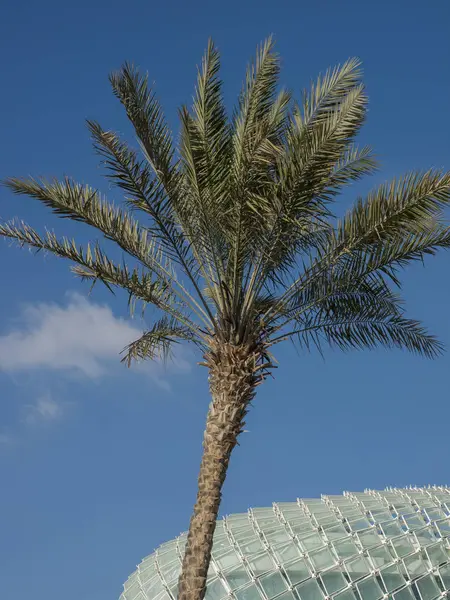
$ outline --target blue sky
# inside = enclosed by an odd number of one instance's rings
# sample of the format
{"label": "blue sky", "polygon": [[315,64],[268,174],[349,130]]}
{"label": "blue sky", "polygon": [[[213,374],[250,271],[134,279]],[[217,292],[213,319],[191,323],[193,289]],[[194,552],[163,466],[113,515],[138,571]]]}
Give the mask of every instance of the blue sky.
{"label": "blue sky", "polygon": [[[0,297],[0,583],[2,597],[41,600],[108,600],[119,596],[123,582],[143,556],[187,527],[195,492],[203,425],[208,402],[206,372],[195,365],[197,357],[185,352],[166,371],[156,365],[128,371],[119,363],[118,352],[138,331],[139,323],[129,320],[124,296],[113,297],[99,287],[88,300],[86,288],[73,278],[66,263],[0,243],[1,292]],[[283,83],[297,92],[322,70],[357,54],[364,62],[371,112],[360,139],[373,145],[382,163],[381,173],[364,182],[358,192],[412,168],[450,167],[450,98],[448,28],[450,5],[445,0],[356,2],[352,0],[312,2],[230,0],[222,5],[205,1],[131,2],[8,1],[3,6],[0,33],[3,84],[0,99],[2,150],[0,175],[69,175],[105,189],[83,120],[97,118],[104,127],[129,133],[124,115],[109,89],[107,74],[129,59],[150,72],[171,123],[176,124],[176,106],[191,99],[195,70],[210,34],[222,50],[227,102],[231,105],[239,89],[246,64],[258,42],[273,32],[283,59]],[[400,352],[326,353],[325,360],[315,355],[297,354],[287,345],[277,352],[281,367],[258,395],[248,421],[248,429],[234,455],[222,507],[224,513],[243,511],[252,506],[350,489],[450,482],[448,427],[450,408],[448,389],[449,355],[431,363]],[[450,325],[448,311],[450,256],[441,255],[423,267],[408,268],[404,280],[410,315],[420,318],[450,347]],[[54,217],[28,199],[14,198],[5,190],[0,192],[0,218],[22,217],[39,229],[47,225],[84,241],[93,237],[92,232]],[[346,207],[357,193],[350,188],[340,202]]]}

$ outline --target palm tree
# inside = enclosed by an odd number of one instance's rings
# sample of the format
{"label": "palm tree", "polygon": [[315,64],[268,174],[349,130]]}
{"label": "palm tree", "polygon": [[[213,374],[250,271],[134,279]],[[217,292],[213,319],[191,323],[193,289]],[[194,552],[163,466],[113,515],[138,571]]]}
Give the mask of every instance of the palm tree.
{"label": "palm tree", "polygon": [[141,153],[95,122],[87,122],[96,150],[103,159],[109,179],[124,193],[125,204],[117,208],[96,190],[67,178],[62,181],[10,178],[5,183],[12,191],[41,201],[58,215],[92,225],[130,257],[128,264],[110,259],[98,242],[81,247],[73,239],[59,238],[51,231],[40,235],[27,224],[14,222],[0,224],[0,235],[73,261],[73,272],[82,279],[126,290],[132,303],[138,302],[155,308],[154,325],[124,351],[124,361],[167,356],[176,342],[192,342],[201,350],[209,376],[211,399],[205,430],[196,504],[191,519],[179,588],[179,600],[201,600],[204,596],[214,530],[229,461],[257,388],[273,370],[272,347],[289,338],[307,349],[327,344],[343,349],[382,346],[403,348],[428,357],[439,355],[443,346],[418,323],[406,317],[400,295],[400,268],[450,245],[450,229],[442,223],[442,210],[450,201],[450,174],[432,170],[408,175],[378,187],[364,199],[359,199],[340,221],[331,213],[332,202],[346,186],[377,169],[370,147],[360,148],[353,143],[365,118],[367,103],[358,60],[353,59],[320,77],[296,104],[288,91],[278,88],[279,60],[270,38],[258,49],[255,61],[249,66],[237,107],[229,119],[222,99],[218,51],[210,41],[199,70],[192,110],[181,107],[179,141],[175,147],[159,103],[144,77],[129,63],[109,79],[134,128]]}

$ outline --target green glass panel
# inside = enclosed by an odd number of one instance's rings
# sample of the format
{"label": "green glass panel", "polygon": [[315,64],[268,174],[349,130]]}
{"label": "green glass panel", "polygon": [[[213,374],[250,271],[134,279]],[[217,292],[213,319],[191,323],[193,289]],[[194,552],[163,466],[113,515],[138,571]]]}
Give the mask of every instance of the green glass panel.
{"label": "green glass panel", "polygon": [[263,522],[264,518],[268,523],[271,519],[273,519],[275,513],[273,505],[272,507],[266,507],[254,508],[250,509],[251,514],[256,518],[262,522]]}
{"label": "green glass panel", "polygon": [[319,548],[325,546],[324,542],[322,538],[317,532],[313,534],[303,538],[299,538],[299,542],[302,548],[306,551],[312,551]]}
{"label": "green glass panel", "polygon": [[447,551],[445,551],[443,546],[441,543],[437,543],[437,544],[426,547],[426,553],[432,565],[436,567],[445,563],[448,562],[449,559]]}
{"label": "green glass panel", "polygon": [[403,518],[408,528],[412,530],[423,528],[424,524],[424,521],[422,517],[417,515],[405,515]]}
{"label": "green glass panel", "polygon": [[150,580],[146,584],[142,586],[144,590],[149,598],[153,598],[163,591],[163,587],[162,582],[158,575]]}
{"label": "green glass panel", "polygon": [[208,569],[207,575],[207,579],[208,583],[211,579],[213,579],[217,578],[217,570],[215,566],[212,561],[211,562]]}
{"label": "green glass panel", "polygon": [[248,559],[248,564],[255,576],[262,574],[275,568],[274,562],[268,553],[263,554],[258,556],[250,559]]}
{"label": "green glass panel", "polygon": [[384,593],[377,581],[374,577],[370,577],[359,582],[356,586],[360,595],[363,600],[378,600],[383,597]]}
{"label": "green glass panel", "polygon": [[141,572],[145,570],[152,569],[150,568],[155,569],[155,561],[154,556],[150,556],[146,558],[145,558],[140,564],[138,568]]}
{"label": "green glass panel", "polygon": [[314,530],[313,524],[309,521],[301,520],[302,521],[294,520],[289,521],[289,526],[291,530],[294,535],[298,535],[300,537],[304,536],[305,534]]}
{"label": "green glass panel", "polygon": [[358,549],[353,541],[349,539],[337,542],[333,542],[333,547],[338,557],[341,559],[349,558],[358,555]]}
{"label": "green glass panel", "polygon": [[221,535],[218,540],[214,539],[212,554],[213,557],[217,556],[222,555],[228,551],[230,551],[231,545],[230,541],[229,540],[226,536],[222,535]]}
{"label": "green glass panel", "polygon": [[157,556],[160,556],[165,553],[170,551],[174,551],[176,549],[177,541],[176,539],[172,540],[164,543],[160,545],[156,553]]}
{"label": "green glass panel", "polygon": [[335,557],[328,548],[324,548],[314,552],[309,553],[309,558],[314,567],[316,571],[321,571],[331,567],[337,562]]}
{"label": "green glass panel", "polygon": [[393,503],[391,508],[399,514],[402,515],[410,514],[414,512],[414,508],[410,503],[406,503],[398,501],[398,502]]}
{"label": "green glass panel", "polygon": [[324,595],[319,585],[315,579],[311,579],[296,587],[295,589],[301,600],[324,600]]}
{"label": "green glass panel", "polygon": [[280,512],[282,513],[280,513],[286,522],[290,523],[291,522],[300,520],[304,520],[304,519],[301,512],[298,508],[297,510],[288,510],[290,511],[284,510]]}
{"label": "green glass panel", "polygon": [[293,586],[311,577],[311,573],[305,560],[306,559],[300,559],[284,565],[284,570],[292,586]]}
{"label": "green glass panel", "polygon": [[402,535],[399,537],[390,539],[390,544],[394,552],[393,552],[397,557],[402,558],[414,552],[415,551],[415,547],[412,542],[408,535]]}
{"label": "green glass panel", "polygon": [[258,529],[259,533],[265,537],[266,538],[270,536],[270,535],[280,531],[280,524],[278,523],[268,527],[269,526],[262,528],[264,529]]}
{"label": "green glass panel", "polygon": [[356,536],[360,543],[363,548],[366,549],[376,546],[380,545],[381,541],[379,536],[373,528],[365,531],[358,532]]}
{"label": "green glass panel", "polygon": [[365,518],[359,518],[359,519],[348,521],[348,525],[352,531],[356,532],[357,531],[366,529],[370,527],[370,525],[369,521]]}
{"label": "green glass panel", "polygon": [[238,600],[262,600],[263,596],[260,590],[256,586],[255,584],[251,584],[251,585],[234,592],[234,594]]}
{"label": "green glass panel", "polygon": [[345,562],[345,566],[350,579],[353,582],[366,576],[369,575],[371,570],[369,564],[363,556],[360,556],[356,558]]}
{"label": "green glass panel", "polygon": [[422,529],[414,531],[414,534],[420,546],[424,547],[428,545],[432,544],[436,542],[436,538],[432,531],[430,527],[426,527]]}
{"label": "green glass panel", "polygon": [[427,575],[422,578],[417,580],[415,583],[419,592],[420,596],[422,600],[433,600],[439,596],[440,596],[440,590],[436,582],[435,578],[431,575]]}
{"label": "green glass panel", "polygon": [[361,510],[352,506],[351,507],[347,506],[342,506],[341,508],[340,506],[340,511],[343,516],[350,520],[352,520],[362,516],[362,514]]}
{"label": "green glass panel", "polygon": [[304,525],[307,526],[308,524],[311,525],[310,517],[305,516],[302,512],[289,518],[289,523],[296,526],[300,526]]}
{"label": "green glass panel", "polygon": [[443,537],[447,537],[450,536],[450,519],[446,518],[435,523],[440,533]]}
{"label": "green glass panel", "polygon": [[399,568],[396,564],[392,564],[380,570],[380,575],[384,585],[388,592],[392,592],[405,585],[406,583],[405,579],[401,573]]}
{"label": "green glass panel", "polygon": [[139,567],[138,572],[139,570],[139,578],[142,584],[146,584],[155,577],[159,577],[156,572],[156,571],[154,567],[143,570]]}
{"label": "green glass panel", "polygon": [[292,542],[291,543],[284,545],[279,546],[273,549],[274,553],[280,562],[282,564],[286,564],[285,563],[295,559],[300,558],[301,554],[300,550],[296,543]]}
{"label": "green glass panel", "polygon": [[138,581],[133,581],[125,591],[125,594],[128,600],[128,597],[130,600],[135,598],[138,593],[140,593],[141,587]]}
{"label": "green glass panel", "polygon": [[[238,514],[240,513],[236,514],[235,514],[227,516],[224,520],[225,522],[227,527],[231,527],[235,526],[237,527],[250,524],[249,523],[249,518],[248,514],[244,513]],[[253,513],[258,509],[253,509],[252,512]]]}
{"label": "green glass panel", "polygon": [[330,595],[340,591],[347,586],[347,581],[339,568],[335,568],[327,571],[321,574],[320,578],[325,589],[328,595]]}
{"label": "green glass panel", "polygon": [[350,589],[348,589],[334,596],[334,600],[356,600],[356,596],[354,592]]}
{"label": "green glass panel", "polygon": [[297,599],[291,591],[286,591],[279,596],[278,595],[277,600],[297,600]]}
{"label": "green glass panel", "polygon": [[173,580],[178,578],[180,574],[181,570],[181,562],[177,561],[164,566],[160,570],[162,575],[166,583],[172,583]]}
{"label": "green glass panel", "polygon": [[125,582],[123,586],[125,591],[129,589],[130,587],[138,582],[138,577],[137,579],[136,573],[133,573]]}
{"label": "green glass panel", "polygon": [[233,531],[232,535],[234,540],[234,541],[239,543],[250,539],[255,539],[255,537],[260,537],[255,534],[253,529],[251,528],[243,528],[238,531]]}
{"label": "green glass panel", "polygon": [[393,558],[391,554],[388,549],[384,546],[374,548],[370,549],[367,553],[374,567],[374,568],[378,569],[392,562]]}
{"label": "green glass panel", "polygon": [[300,508],[296,502],[278,502],[273,504],[282,512],[296,510],[300,510]]}
{"label": "green glass panel", "polygon": [[259,583],[263,589],[268,598],[272,598],[278,595],[289,588],[286,581],[279,571],[267,575],[263,576],[259,578]]}
{"label": "green glass panel", "polygon": [[444,512],[441,509],[437,508],[430,508],[426,510],[427,517],[431,520],[438,520],[446,516]]}
{"label": "green glass panel", "polygon": [[256,554],[264,550],[264,546],[261,541],[258,537],[254,536],[254,537],[241,542],[239,542],[238,546],[241,551],[245,556],[252,555]]}
{"label": "green glass panel", "polygon": [[328,525],[336,523],[337,520],[335,515],[327,513],[327,514],[318,515],[314,515],[314,519],[319,526],[320,524],[323,528],[324,527]]}
{"label": "green glass panel", "polygon": [[171,552],[167,552],[163,554],[157,554],[156,557],[156,562],[160,568],[162,568],[166,565],[172,563],[176,560],[178,560],[178,555],[175,547]]}
{"label": "green glass panel", "polygon": [[370,511],[370,517],[371,515],[373,521],[377,523],[379,523],[388,522],[391,518],[392,520],[392,515],[389,510],[383,509],[375,509]]}
{"label": "green glass panel", "polygon": [[336,524],[338,525],[331,526],[324,528],[324,533],[328,540],[332,541],[347,537],[348,537],[348,532],[342,524]]}
{"label": "green glass panel", "polygon": [[227,570],[239,564],[241,561],[235,550],[232,549],[224,554],[215,557],[215,561],[221,571]]}
{"label": "green glass panel", "polygon": [[283,542],[287,542],[291,540],[292,539],[284,528],[274,532],[269,535],[265,535],[266,540],[267,540],[270,545],[275,544],[279,544]]}
{"label": "green glass panel", "polygon": [[392,598],[394,599],[392,600],[417,600],[414,594],[411,589],[412,588],[408,586],[400,590],[393,594]]}
{"label": "green glass panel", "polygon": [[398,522],[394,521],[389,522],[381,523],[379,526],[384,536],[389,538],[394,537],[401,535],[404,532]]}
{"label": "green glass panel", "polygon": [[445,590],[450,590],[450,564],[446,564],[446,565],[440,567],[439,569],[439,573],[441,580],[442,583]]}
{"label": "green glass panel", "polygon": [[239,588],[250,582],[250,576],[246,570],[243,566],[236,569],[226,571],[223,575],[228,583],[232,590]]}
{"label": "green glass panel", "polygon": [[405,558],[403,561],[406,571],[410,579],[415,579],[428,572],[427,566],[423,560],[420,552]]}

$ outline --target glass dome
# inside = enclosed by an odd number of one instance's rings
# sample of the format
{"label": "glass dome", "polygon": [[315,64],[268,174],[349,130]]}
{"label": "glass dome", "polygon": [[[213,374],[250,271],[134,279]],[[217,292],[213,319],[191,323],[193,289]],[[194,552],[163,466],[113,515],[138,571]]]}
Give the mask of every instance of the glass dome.
{"label": "glass dome", "polygon": [[[322,497],[318,499],[301,499],[291,503],[274,503],[273,508],[251,508],[247,514],[230,515],[217,523],[206,594],[206,600],[388,600],[433,600],[450,596],[450,487],[435,487],[391,489]],[[162,545],[142,562],[126,582],[120,600],[176,600],[178,579],[187,534],[182,534],[179,538]]]}

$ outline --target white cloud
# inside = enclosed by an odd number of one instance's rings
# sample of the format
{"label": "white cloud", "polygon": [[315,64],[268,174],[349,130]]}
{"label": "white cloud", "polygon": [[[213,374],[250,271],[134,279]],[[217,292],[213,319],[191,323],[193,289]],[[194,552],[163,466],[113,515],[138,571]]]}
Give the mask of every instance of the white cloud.
{"label": "white cloud", "polygon": [[[79,373],[91,378],[98,378],[107,373],[110,368],[119,368],[120,353],[126,345],[140,336],[143,331],[125,319],[115,316],[108,306],[95,303],[77,294],[70,294],[68,303],[64,306],[48,303],[25,305],[14,329],[8,333],[0,336],[0,369],[9,373],[29,371],[36,369],[58,370],[70,373]],[[162,366],[148,363],[145,367],[141,367],[139,371],[148,373],[162,386],[167,387],[161,378],[164,374]],[[47,418],[55,408],[43,402],[40,407],[35,407],[41,414],[47,412]],[[190,365],[180,357],[175,364],[176,369],[186,371]]]}
{"label": "white cloud", "polygon": [[59,420],[63,415],[64,410],[62,404],[55,401],[49,393],[45,394],[45,395],[38,397],[34,404],[29,404],[24,407],[24,422],[29,425],[33,425],[42,422],[46,422]]}

